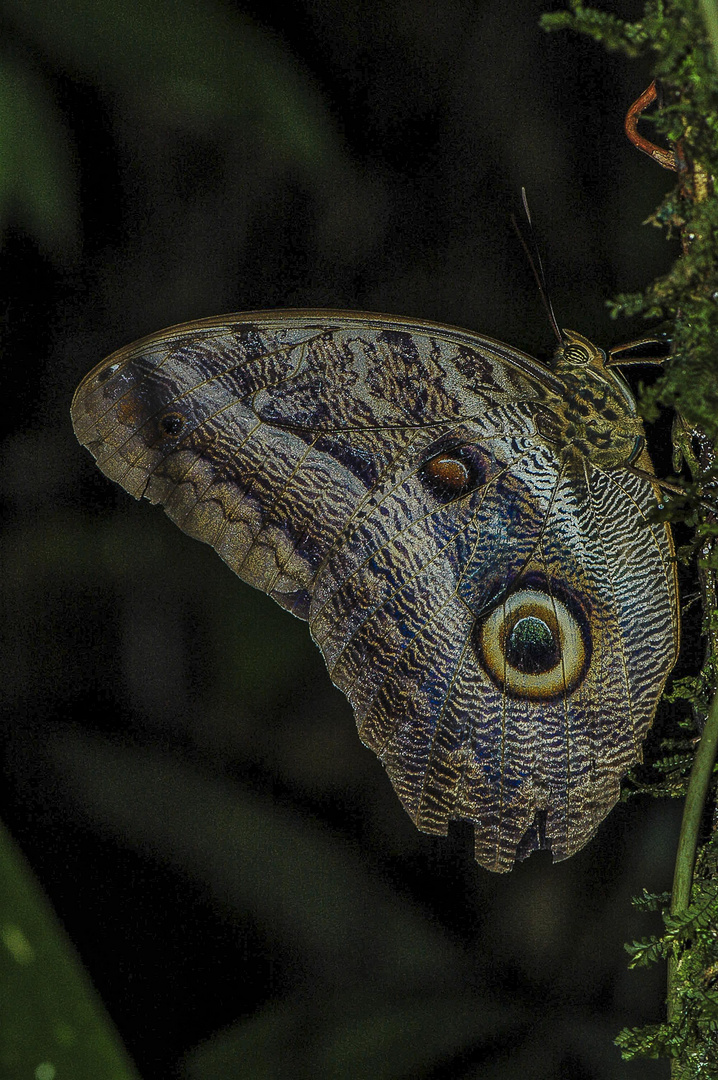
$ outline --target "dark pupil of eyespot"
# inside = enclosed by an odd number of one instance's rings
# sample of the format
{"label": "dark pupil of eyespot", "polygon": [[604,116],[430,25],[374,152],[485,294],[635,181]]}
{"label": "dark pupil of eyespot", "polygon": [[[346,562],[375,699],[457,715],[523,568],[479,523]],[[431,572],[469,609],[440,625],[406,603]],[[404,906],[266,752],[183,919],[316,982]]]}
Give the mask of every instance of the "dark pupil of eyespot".
{"label": "dark pupil of eyespot", "polygon": [[183,421],[181,417],[174,415],[169,415],[164,417],[160,421],[160,427],[164,434],[171,436],[176,436],[181,430],[183,426]]}
{"label": "dark pupil of eyespot", "polygon": [[540,619],[533,616],[527,616],[518,620],[512,629],[507,640],[505,652],[506,662],[524,674],[540,674],[555,667],[559,659],[559,649],[558,644],[550,627]]}

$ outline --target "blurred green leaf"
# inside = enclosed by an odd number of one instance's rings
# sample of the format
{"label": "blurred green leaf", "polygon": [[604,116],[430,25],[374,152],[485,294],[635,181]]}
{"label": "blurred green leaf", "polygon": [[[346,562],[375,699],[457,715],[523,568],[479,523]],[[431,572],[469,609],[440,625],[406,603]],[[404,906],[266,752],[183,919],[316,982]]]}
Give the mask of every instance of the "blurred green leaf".
{"label": "blurred green leaf", "polygon": [[[61,787],[103,831],[174,866],[203,884],[222,905],[234,911],[251,912],[258,925],[271,929],[272,934],[332,982],[359,980],[369,953],[375,978],[385,986],[405,988],[411,982],[430,980],[433,987],[453,985],[464,975],[465,963],[460,950],[410,902],[397,896],[341,837],[307,813],[282,807],[242,785],[219,779],[163,753],[123,746],[102,737],[64,730],[49,734],[44,745]],[[336,956],[342,956],[341,970],[337,968]]]}
{"label": "blurred green leaf", "polygon": [[2,1023],[0,1027],[0,1075],[19,1080],[138,1080],[138,1075],[128,1058],[70,944],[21,856],[5,831],[0,826],[0,985],[2,989]]}
{"label": "blurred green leaf", "polygon": [[69,142],[65,132],[62,118],[54,106],[50,89],[39,71],[0,55],[0,239],[11,218],[15,219],[42,244],[50,248],[65,247],[76,242],[78,234],[78,197]]}
{"label": "blurred green leaf", "polygon": [[460,997],[428,995],[399,1002],[383,1000],[379,995],[370,1003],[352,997],[333,997],[304,1006],[298,1003],[268,1008],[256,1016],[220,1033],[188,1055],[185,1064],[186,1080],[234,1080],[238,1075],[266,1080],[330,1077],[334,1080],[395,1080],[399,1077],[420,1076],[461,1052],[492,1045],[508,1037],[520,1040],[525,1022],[518,1013],[486,1007],[485,1000],[466,994]]}
{"label": "blurred green leaf", "polygon": [[209,0],[156,0],[150,5],[141,0],[114,0],[100,4],[93,0],[68,0],[59,5],[51,0],[36,0],[30,5],[21,0],[5,0],[4,17],[43,50],[53,61],[90,76],[100,85],[111,85],[117,94],[140,96],[157,110],[196,120],[204,126],[213,119],[237,127],[252,122],[251,137],[269,143],[273,151],[312,169],[325,168],[343,157],[340,141],[328,124],[325,106],[286,48],[235,10]]}
{"label": "blurred green leaf", "polygon": [[[163,570],[171,566],[175,581],[183,581],[182,601],[212,608],[214,662],[210,692],[217,701],[227,696],[254,709],[292,691],[297,670],[310,659],[320,671],[323,666],[305,626],[266,597],[231,577],[225,588],[226,567],[203,546],[175,534],[175,529],[156,511],[154,517],[155,532],[150,535],[152,520],[129,513],[102,522],[89,515],[85,518],[57,515],[47,522],[35,521],[12,542],[7,537],[0,539],[0,561],[5,572],[5,587],[21,610],[19,617],[23,626],[36,625],[48,603],[48,590],[61,577],[71,580],[78,575],[95,590],[115,589],[120,592],[133,583],[140,592]],[[5,689],[6,706],[22,688],[22,675],[16,670]],[[274,655],[274,644],[280,634],[284,643],[280,663]],[[6,461],[11,459],[18,445],[5,444]],[[8,664],[12,642],[6,641],[4,659]],[[37,454],[37,463],[45,470],[47,457]],[[63,461],[59,448],[55,460]]]}

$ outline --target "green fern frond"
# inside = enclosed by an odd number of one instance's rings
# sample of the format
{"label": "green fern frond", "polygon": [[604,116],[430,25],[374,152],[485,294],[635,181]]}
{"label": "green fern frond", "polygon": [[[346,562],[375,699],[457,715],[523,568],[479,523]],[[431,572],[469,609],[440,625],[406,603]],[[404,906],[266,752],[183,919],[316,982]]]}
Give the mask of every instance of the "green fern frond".
{"label": "green fern frond", "polygon": [[662,911],[666,909],[670,901],[670,892],[650,893],[644,888],[641,895],[632,897],[631,901],[632,905],[640,910],[651,911]]}

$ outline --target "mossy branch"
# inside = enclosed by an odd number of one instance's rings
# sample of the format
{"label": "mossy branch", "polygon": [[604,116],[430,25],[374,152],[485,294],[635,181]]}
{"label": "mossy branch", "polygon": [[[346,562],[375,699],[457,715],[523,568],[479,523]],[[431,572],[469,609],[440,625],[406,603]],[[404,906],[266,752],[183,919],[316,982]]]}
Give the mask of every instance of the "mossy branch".
{"label": "mossy branch", "polygon": [[628,945],[631,967],[668,959],[667,1022],[623,1031],[616,1040],[624,1057],[670,1057],[674,1080],[718,1080],[718,827],[715,820],[705,839],[705,806],[712,787],[715,806],[715,761],[718,748],[718,431],[718,203],[714,179],[718,174],[718,0],[647,0],[642,20],[630,23],[572,0],[568,11],[546,15],[541,22],[549,30],[572,28],[630,56],[649,55],[662,92],[661,107],[652,115],[661,149],[650,156],[677,172],[677,185],[648,220],[681,236],[682,254],[668,273],[637,293],[618,296],[609,305],[614,316],[643,314],[647,318],[668,321],[672,326],[672,354],[659,381],[640,398],[643,414],[651,420],[661,405],[674,408],[674,467],[690,474],[681,496],[668,498],[663,517],[684,522],[695,530],[695,541],[689,548],[697,570],[703,603],[706,650],[701,672],[674,685],[672,700],[685,699],[692,707],[694,726],[703,729],[686,787],[687,744],[674,741],[659,766],[662,777],[652,793],[687,794],[670,903],[646,893],[638,904],[645,908],[664,908],[664,934]]}
{"label": "mossy branch", "polygon": [[639,293],[618,295],[609,305],[613,316],[642,314],[647,318],[669,320],[673,326],[673,356],[662,377],[643,398],[643,406],[654,413],[658,404],[678,408],[692,426],[701,427],[715,446],[718,441],[718,370],[716,364],[716,343],[718,336],[718,202],[713,191],[701,199],[686,188],[696,184],[695,176],[708,177],[718,176],[718,85],[714,65],[714,40],[702,12],[710,6],[713,13],[710,24],[717,18],[715,0],[648,0],[642,21],[630,23],[572,0],[571,11],[544,15],[541,25],[550,30],[569,28],[590,35],[610,49],[620,50],[630,56],[651,55],[655,75],[663,87],[663,106],[653,114],[658,140],[680,145],[688,163],[677,189],[664,200],[650,220],[657,226],[680,231],[685,240],[684,253],[669,272]]}

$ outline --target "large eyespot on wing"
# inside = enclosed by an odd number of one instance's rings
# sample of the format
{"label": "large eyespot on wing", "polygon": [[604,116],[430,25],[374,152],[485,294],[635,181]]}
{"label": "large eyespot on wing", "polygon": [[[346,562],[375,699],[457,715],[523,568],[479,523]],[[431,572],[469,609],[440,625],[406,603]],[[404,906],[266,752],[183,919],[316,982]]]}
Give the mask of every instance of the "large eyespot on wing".
{"label": "large eyespot on wing", "polygon": [[590,659],[591,645],[590,624],[585,612],[574,597],[562,599],[558,596],[536,588],[522,588],[512,593],[486,617],[478,622],[474,632],[480,655],[487,673],[508,696],[539,702],[548,701],[571,694],[585,676]]}

